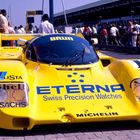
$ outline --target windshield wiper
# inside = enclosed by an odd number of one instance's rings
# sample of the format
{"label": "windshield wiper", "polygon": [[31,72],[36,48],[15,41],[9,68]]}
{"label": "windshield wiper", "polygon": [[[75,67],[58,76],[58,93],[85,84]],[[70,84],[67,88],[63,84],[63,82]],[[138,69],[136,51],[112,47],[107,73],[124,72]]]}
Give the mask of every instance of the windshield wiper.
{"label": "windshield wiper", "polygon": [[82,58],[82,62],[83,64],[83,60],[85,52],[85,47],[83,50],[79,52],[77,51],[72,54],[73,55],[69,57],[63,65],[64,66],[72,65],[73,63],[77,61],[81,58]]}

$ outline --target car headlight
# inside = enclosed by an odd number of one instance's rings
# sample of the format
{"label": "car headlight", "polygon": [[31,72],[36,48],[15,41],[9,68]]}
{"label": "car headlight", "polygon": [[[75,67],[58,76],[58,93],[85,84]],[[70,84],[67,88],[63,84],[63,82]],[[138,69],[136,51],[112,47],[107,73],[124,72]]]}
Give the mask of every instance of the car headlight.
{"label": "car headlight", "polygon": [[130,86],[136,98],[136,100],[140,102],[140,78],[139,78],[132,80],[130,84]]}
{"label": "car headlight", "polygon": [[25,83],[0,83],[0,108],[4,108],[13,107],[11,108],[18,107],[24,107],[28,106],[28,97],[29,89],[27,84]]}

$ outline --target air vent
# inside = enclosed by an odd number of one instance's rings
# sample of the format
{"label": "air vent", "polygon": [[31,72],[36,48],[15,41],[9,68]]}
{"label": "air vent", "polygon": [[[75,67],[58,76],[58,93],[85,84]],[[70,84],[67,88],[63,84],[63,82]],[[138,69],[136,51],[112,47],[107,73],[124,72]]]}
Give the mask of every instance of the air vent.
{"label": "air vent", "polygon": [[14,127],[25,128],[29,127],[29,121],[30,123],[29,118],[13,118],[13,125]]}

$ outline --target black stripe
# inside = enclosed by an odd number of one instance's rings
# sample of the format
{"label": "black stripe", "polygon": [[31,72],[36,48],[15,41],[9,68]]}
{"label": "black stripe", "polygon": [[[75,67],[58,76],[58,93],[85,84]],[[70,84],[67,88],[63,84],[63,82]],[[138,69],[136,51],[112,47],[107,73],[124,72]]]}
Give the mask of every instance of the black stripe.
{"label": "black stripe", "polygon": [[140,68],[140,61],[136,60],[133,61],[138,65],[138,68]]}

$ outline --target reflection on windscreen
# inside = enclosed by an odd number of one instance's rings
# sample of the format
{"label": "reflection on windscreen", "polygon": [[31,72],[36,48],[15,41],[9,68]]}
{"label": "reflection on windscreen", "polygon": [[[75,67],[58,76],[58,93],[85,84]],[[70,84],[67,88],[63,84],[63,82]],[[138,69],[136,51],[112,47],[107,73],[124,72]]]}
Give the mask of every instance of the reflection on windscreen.
{"label": "reflection on windscreen", "polygon": [[54,35],[44,36],[43,36],[35,40],[32,44],[32,45],[35,49],[38,56],[39,61],[43,63],[51,63],[55,65],[78,65],[94,63],[94,62],[98,61],[98,58],[95,52],[90,44],[85,40],[79,37],[71,35],[59,34],[52,34]]}

